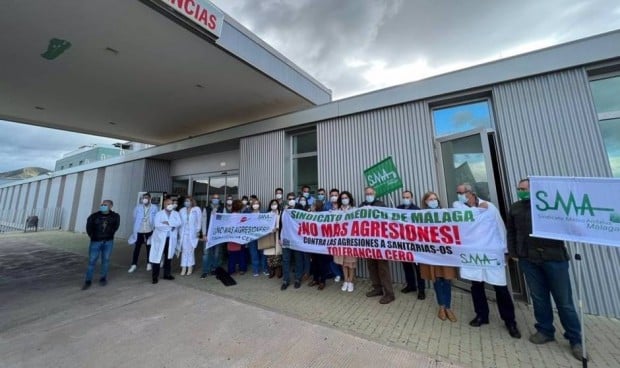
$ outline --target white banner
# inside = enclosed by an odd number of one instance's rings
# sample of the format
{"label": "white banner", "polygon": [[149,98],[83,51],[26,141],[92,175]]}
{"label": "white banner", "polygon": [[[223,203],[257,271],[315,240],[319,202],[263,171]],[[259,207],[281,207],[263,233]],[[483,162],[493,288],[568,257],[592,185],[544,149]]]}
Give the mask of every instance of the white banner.
{"label": "white banner", "polygon": [[610,178],[541,177],[530,177],[530,193],[532,208],[532,218],[533,236],[553,239],[616,246],[620,246],[620,179]]}
{"label": "white banner", "polygon": [[241,244],[245,244],[262,237],[272,232],[275,228],[277,216],[270,211],[269,213],[231,213],[227,214],[221,213],[213,213],[211,218],[207,235],[207,248],[223,243],[230,242]]}
{"label": "white banner", "polygon": [[347,211],[315,212],[308,212],[297,210],[286,210],[283,215],[282,238],[283,246],[306,252],[350,256],[396,261],[417,262],[426,264],[462,267],[492,268],[503,267],[505,263],[505,228],[494,207],[487,210],[478,208],[425,210],[414,211],[380,207],[363,207]]}

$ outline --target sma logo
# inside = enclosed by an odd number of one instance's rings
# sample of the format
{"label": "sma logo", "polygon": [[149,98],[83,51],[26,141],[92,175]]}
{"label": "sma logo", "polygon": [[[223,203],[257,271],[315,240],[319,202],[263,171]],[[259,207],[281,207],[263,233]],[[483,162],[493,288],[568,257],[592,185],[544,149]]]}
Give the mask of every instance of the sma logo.
{"label": "sma logo", "polygon": [[546,191],[536,191],[536,198],[538,202],[536,208],[540,211],[556,210],[561,209],[568,217],[574,210],[574,214],[581,216],[588,214],[591,216],[595,216],[595,211],[613,212],[614,208],[603,208],[593,207],[589,198],[588,194],[584,194],[579,203],[571,191],[567,199],[563,198],[559,191],[556,191],[555,198],[550,198]]}

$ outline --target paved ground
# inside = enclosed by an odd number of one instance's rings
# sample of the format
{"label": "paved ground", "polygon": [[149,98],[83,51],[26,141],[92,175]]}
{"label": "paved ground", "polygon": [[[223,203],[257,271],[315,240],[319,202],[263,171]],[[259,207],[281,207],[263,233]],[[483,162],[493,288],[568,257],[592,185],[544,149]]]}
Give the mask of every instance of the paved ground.
{"label": "paved ground", "polygon": [[[517,303],[517,321],[525,338],[513,340],[503,327],[493,305],[490,325],[477,329],[466,325],[473,313],[469,294],[454,292],[453,308],[460,320],[456,323],[437,320],[433,293],[429,290],[427,300],[417,301],[413,295],[398,295],[395,302],[385,306],[378,304],[377,298],[366,298],[363,293],[369,285],[361,280],[355,293],[343,293],[332,281],[323,292],[305,285],[298,289],[279,290],[279,281],[250,275],[234,276],[239,285],[225,288],[216,278],[199,279],[198,274],[152,285],[144,268],[131,275],[126,273],[131,248],[119,240],[114,251],[109,285],[103,288],[95,284],[89,291],[80,291],[86,264],[86,239],[84,235],[60,232],[46,232],[34,234],[0,235],[0,367],[356,367],[578,367],[582,365],[569,354],[567,342],[558,334],[558,341],[541,346],[530,344],[526,338],[533,330],[532,310],[524,303]],[[620,367],[620,353],[616,346],[620,339],[620,321],[588,315],[585,322],[592,367]]]}

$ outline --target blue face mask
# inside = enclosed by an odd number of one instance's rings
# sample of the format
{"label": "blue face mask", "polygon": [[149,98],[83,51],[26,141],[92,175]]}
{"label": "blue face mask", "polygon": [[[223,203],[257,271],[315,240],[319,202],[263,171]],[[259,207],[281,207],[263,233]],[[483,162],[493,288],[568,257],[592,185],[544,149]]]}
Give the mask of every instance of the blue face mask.
{"label": "blue face mask", "polygon": [[411,205],[411,199],[407,198],[403,198],[402,201],[402,205],[407,206]]}
{"label": "blue face mask", "polygon": [[373,195],[366,195],[365,200],[366,198],[366,202],[370,203],[374,202],[375,198],[375,196]]}
{"label": "blue face mask", "polygon": [[466,194],[457,194],[457,198],[460,203],[466,203],[467,201],[467,199]]}
{"label": "blue face mask", "polygon": [[100,208],[100,212],[104,213],[108,213],[109,212],[109,208],[108,205],[101,205]]}
{"label": "blue face mask", "polygon": [[221,201],[217,198],[213,198],[212,200],[211,198],[211,203],[215,205],[218,205],[220,202]]}
{"label": "blue face mask", "polygon": [[323,201],[325,199],[325,195],[323,194],[318,194],[317,197],[318,200]]}

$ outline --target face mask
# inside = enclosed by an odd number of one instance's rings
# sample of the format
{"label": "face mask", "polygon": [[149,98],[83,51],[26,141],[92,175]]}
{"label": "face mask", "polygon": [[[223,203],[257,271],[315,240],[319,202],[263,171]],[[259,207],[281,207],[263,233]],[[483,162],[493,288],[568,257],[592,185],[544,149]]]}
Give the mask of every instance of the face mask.
{"label": "face mask", "polygon": [[331,196],[330,198],[331,202],[337,202],[338,198],[337,196]]}
{"label": "face mask", "polygon": [[530,198],[530,192],[528,191],[518,191],[517,194],[518,198],[523,201],[525,200],[529,200]]}
{"label": "face mask", "polygon": [[342,198],[341,203],[346,206],[349,205],[350,201],[348,198]]}
{"label": "face mask", "polygon": [[301,206],[306,206],[307,202],[304,200],[300,200],[299,203]]}
{"label": "face mask", "polygon": [[466,203],[467,201],[467,199],[466,194],[457,194],[457,198],[460,203]]}
{"label": "face mask", "polygon": [[106,205],[101,205],[100,208],[100,212],[104,213],[108,213],[109,211],[109,207]]}
{"label": "face mask", "polygon": [[242,200],[242,204],[245,205],[249,204],[248,203],[248,201],[246,200]]}
{"label": "face mask", "polygon": [[405,198],[403,198],[401,204],[405,206],[409,206],[411,203],[411,199]]}
{"label": "face mask", "polygon": [[325,199],[325,195],[323,194],[318,194],[317,197],[317,199],[323,201]]}
{"label": "face mask", "polygon": [[365,200],[366,198],[366,202],[370,203],[374,202],[375,198],[375,196],[373,195],[366,195]]}
{"label": "face mask", "polygon": [[149,204],[149,200],[148,198],[144,198],[142,201],[142,202],[144,205],[148,205]]}
{"label": "face mask", "polygon": [[276,210],[278,209],[278,205],[274,204],[272,205],[271,206],[271,210]]}
{"label": "face mask", "polygon": [[176,203],[172,205],[174,210],[175,209],[178,207],[178,203],[177,205]]}
{"label": "face mask", "polygon": [[174,210],[174,205],[172,204],[170,204],[166,206],[166,210],[169,212],[173,210]]}
{"label": "face mask", "polygon": [[276,197],[277,200],[282,199],[282,194],[278,193],[277,193],[275,197]]}
{"label": "face mask", "polygon": [[308,198],[310,194],[309,192],[304,192],[303,195],[303,197]]}
{"label": "face mask", "polygon": [[292,199],[288,201],[288,206],[290,207],[294,207],[296,203],[295,200]]}
{"label": "face mask", "polygon": [[439,205],[438,200],[430,200],[427,202],[427,206],[432,209],[434,209],[438,208]]}
{"label": "face mask", "polygon": [[255,210],[259,209],[260,205],[258,204],[254,204],[253,203],[252,208]]}
{"label": "face mask", "polygon": [[188,207],[187,208],[191,207],[191,203],[190,201],[186,201],[185,203],[184,201],[184,207]]}
{"label": "face mask", "polygon": [[212,200],[211,198],[211,203],[214,205],[218,205],[220,201],[219,198],[213,198]]}
{"label": "face mask", "polygon": [[227,206],[228,205],[232,205],[232,203],[233,201],[229,199],[226,201]]}

